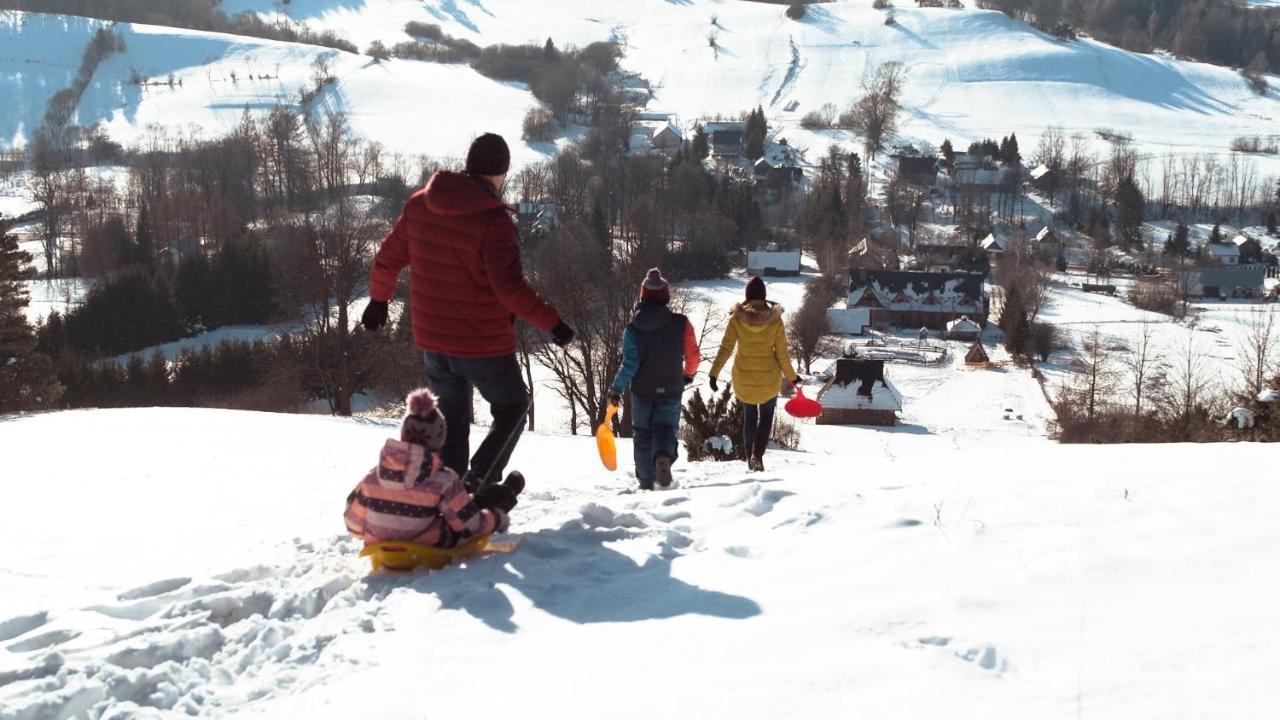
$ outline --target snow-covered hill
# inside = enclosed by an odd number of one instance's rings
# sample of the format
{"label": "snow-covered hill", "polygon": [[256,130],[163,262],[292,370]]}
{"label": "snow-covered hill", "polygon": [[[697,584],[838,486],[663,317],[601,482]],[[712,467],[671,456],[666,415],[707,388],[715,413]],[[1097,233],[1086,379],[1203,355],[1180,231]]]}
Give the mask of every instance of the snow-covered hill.
{"label": "snow-covered hill", "polygon": [[[800,22],[785,19],[782,6],[735,0],[549,0],[537,3],[508,0],[296,0],[286,9],[291,18],[347,34],[363,46],[372,40],[403,41],[403,24],[410,20],[440,24],[446,32],[481,44],[543,42],[548,36],[563,46],[617,38],[626,45],[624,65],[654,83],[655,95],[650,108],[677,113],[687,122],[704,115],[735,114],[762,104],[771,121],[802,144],[821,149],[831,140],[798,130],[799,117],[829,102],[843,110],[858,96],[864,69],[889,61],[902,62],[909,70],[905,99],[908,115],[901,134],[936,143],[949,136],[955,144],[1017,132],[1027,152],[1046,125],[1058,125],[1096,141],[1095,130],[1108,128],[1132,133],[1138,146],[1151,153],[1201,151],[1225,153],[1236,135],[1272,135],[1280,110],[1276,93],[1256,97],[1239,75],[1227,68],[1129,52],[1087,39],[1065,44],[995,11],[895,8],[896,24],[884,25],[885,14],[864,1],[811,4]],[[268,0],[227,0],[228,10],[278,11]]]}
{"label": "snow-covered hill", "polygon": [[[296,0],[285,6],[266,0],[226,0],[226,12],[257,11],[272,19],[278,14],[350,37],[362,48],[377,39],[389,44],[407,40],[406,21],[436,23],[450,34],[484,44],[555,41],[562,46],[615,38],[625,44],[624,66],[653,83],[652,109],[674,112],[687,122],[706,115],[735,114],[760,104],[783,135],[817,151],[846,133],[813,133],[799,129],[799,117],[830,102],[842,111],[859,95],[862,73],[884,61],[899,61],[909,69],[902,137],[938,143],[947,136],[957,143],[1016,132],[1028,151],[1043,128],[1055,124],[1100,144],[1099,128],[1130,132],[1144,153],[1226,152],[1233,137],[1271,134],[1280,109],[1276,94],[1255,96],[1238,74],[1226,68],[1128,52],[1090,40],[1064,43],[992,11],[897,8],[893,26],[865,1],[812,4],[802,21],[786,20],[781,6],[734,0],[549,0],[535,4],[517,0]],[[232,127],[245,105],[261,111],[281,98],[292,99],[311,78],[314,57],[330,53],[340,84],[323,102],[353,112],[357,131],[401,152],[457,155],[456,147],[482,127],[516,138],[524,111],[536,101],[523,90],[490,81],[464,67],[402,61],[373,65],[368,58],[314,47],[160,28],[121,26],[129,51],[105,62],[80,107],[80,123],[103,122],[121,141],[135,141],[150,123],[214,133]],[[43,112],[43,104],[72,74],[95,22],[7,13],[0,30],[0,93],[15,100],[0,107],[0,142],[26,136]],[[181,87],[129,85],[134,69],[155,82],[173,73]],[[544,148],[520,147],[517,163],[537,159]],[[1266,156],[1267,171],[1280,170],[1280,163]]]}
{"label": "snow-covered hill", "polygon": [[[301,89],[313,87],[317,57],[327,58],[330,73],[337,78],[309,108],[313,112],[344,110],[358,136],[409,156],[460,157],[476,133],[496,131],[509,138],[516,165],[545,159],[553,146],[532,147],[519,141],[523,116],[537,102],[525,89],[487,79],[465,66],[393,60],[375,64],[370,57],[320,47],[144,25],[118,24],[115,29],[125,41],[126,51],[104,59],[80,101],[74,122],[85,127],[101,124],[116,141],[129,145],[141,142],[152,127],[210,138],[234,129],[246,108],[263,115],[278,103],[297,105]],[[49,97],[70,83],[88,39],[102,23],[76,18],[0,11],[0,97],[11,101],[0,104],[0,146],[25,143],[39,124]]]}
{"label": "snow-covered hill", "polygon": [[0,718],[229,716],[246,717],[437,717],[484,710],[514,717],[809,717],[854,712],[871,718],[1266,717],[1280,700],[1276,599],[1279,493],[1262,471],[1272,459],[1269,447],[1250,445],[1060,447],[1042,437],[1043,398],[1025,372],[1010,366],[978,371],[951,366],[889,370],[908,402],[903,425],[892,430],[804,425],[801,453],[770,452],[767,473],[748,475],[741,463],[677,465],[678,488],[665,492],[633,494],[628,474],[600,470],[591,438],[526,435],[512,461],[529,476],[529,488],[512,518],[519,551],[428,574],[370,578],[341,527],[343,499],[396,426],[387,422],[203,410],[78,411],[0,420],[0,464],[9,512],[0,530]]}

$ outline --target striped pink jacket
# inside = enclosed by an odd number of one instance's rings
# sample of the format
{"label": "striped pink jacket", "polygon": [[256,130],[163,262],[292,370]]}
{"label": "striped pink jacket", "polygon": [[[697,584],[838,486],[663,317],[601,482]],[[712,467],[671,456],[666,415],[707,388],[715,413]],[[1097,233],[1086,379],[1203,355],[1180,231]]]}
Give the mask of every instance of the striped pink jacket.
{"label": "striped pink jacket", "polygon": [[474,502],[455,472],[441,466],[439,457],[422,446],[392,439],[387,441],[382,449],[378,466],[372,469],[348,496],[345,520],[348,530],[367,544],[386,541],[403,541],[451,549],[471,537],[507,530],[507,514],[500,509],[481,509]]}

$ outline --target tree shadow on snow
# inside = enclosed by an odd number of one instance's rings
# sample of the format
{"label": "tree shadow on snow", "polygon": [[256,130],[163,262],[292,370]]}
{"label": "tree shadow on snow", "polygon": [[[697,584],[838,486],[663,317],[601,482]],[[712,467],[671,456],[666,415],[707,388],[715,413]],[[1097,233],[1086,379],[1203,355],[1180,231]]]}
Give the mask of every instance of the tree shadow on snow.
{"label": "tree shadow on snow", "polygon": [[580,624],[657,620],[692,614],[742,620],[760,614],[762,608],[751,599],[698,587],[671,576],[671,558],[648,556],[642,564],[606,546],[606,542],[632,536],[624,529],[593,530],[572,522],[557,530],[544,530],[521,537],[520,547],[512,554],[483,557],[462,566],[414,577],[407,585],[411,589],[436,595],[443,609],[454,609],[466,612],[495,630],[514,632],[517,628],[512,601],[500,586],[506,586],[528,599],[535,607],[554,616]]}

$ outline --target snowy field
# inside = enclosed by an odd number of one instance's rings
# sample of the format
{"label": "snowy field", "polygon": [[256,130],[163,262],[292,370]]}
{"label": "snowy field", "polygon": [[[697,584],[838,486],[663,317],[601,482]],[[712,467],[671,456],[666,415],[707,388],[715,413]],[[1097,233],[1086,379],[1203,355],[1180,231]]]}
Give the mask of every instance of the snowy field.
{"label": "snowy field", "polygon": [[29,303],[25,310],[27,321],[35,327],[54,310],[65,315],[68,310],[78,305],[93,285],[93,281],[81,278],[57,278],[33,280],[24,282],[29,298]]}
{"label": "snowy field", "polygon": [[1046,404],[1035,382],[994,349],[990,370],[963,370],[954,342],[952,364],[937,368],[888,367],[905,400],[902,426],[886,429],[802,425],[802,452],[767,454],[768,472],[748,476],[741,463],[677,465],[675,490],[642,495],[630,492],[630,445],[621,442],[622,473],[600,470],[591,439],[538,434],[522,441],[512,462],[529,476],[529,488],[512,518],[519,551],[436,572],[371,578],[341,528],[341,504],[395,423],[209,410],[77,411],[0,420],[0,476],[11,478],[7,501],[16,511],[0,529],[0,574],[8,591],[0,595],[0,718],[225,716],[252,717],[442,717],[484,705],[513,717],[811,717],[850,707],[868,717],[1267,718],[1280,701],[1274,587],[1280,587],[1280,567],[1268,560],[1280,541],[1280,492],[1259,472],[1272,457],[1262,445],[1061,447],[1042,437]]}
{"label": "snowy field", "polygon": [[[1132,375],[1120,362],[1124,347],[1137,349],[1145,323],[1152,334],[1151,345],[1156,362],[1172,362],[1191,345],[1196,353],[1203,354],[1208,370],[1205,377],[1218,392],[1232,392],[1243,387],[1243,375],[1239,369],[1242,347],[1259,313],[1274,313],[1280,321],[1280,312],[1275,306],[1247,301],[1203,301],[1191,303],[1196,322],[1178,321],[1166,315],[1140,310],[1124,301],[1125,278],[1114,278],[1104,281],[1119,285],[1120,295],[1115,297],[1087,292],[1058,283],[1051,287],[1049,300],[1039,318],[1055,326],[1065,347],[1052,355],[1048,363],[1038,363],[1052,392],[1073,382],[1072,358],[1082,353],[1084,345],[1096,326],[1104,347],[1110,349],[1117,374],[1117,400],[1126,403]],[[1069,278],[1077,282],[1093,282],[1091,276],[1058,276],[1059,280]]]}

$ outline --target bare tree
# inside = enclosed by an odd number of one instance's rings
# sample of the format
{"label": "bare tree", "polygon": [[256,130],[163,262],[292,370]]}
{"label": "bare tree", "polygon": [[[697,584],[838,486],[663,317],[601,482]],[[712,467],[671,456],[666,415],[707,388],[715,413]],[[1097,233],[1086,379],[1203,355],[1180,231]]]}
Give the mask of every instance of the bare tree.
{"label": "bare tree", "polygon": [[1045,188],[1050,200],[1051,206],[1055,204],[1058,186],[1060,182],[1060,175],[1064,169],[1066,141],[1061,127],[1051,126],[1042,133],[1036,152],[1035,160],[1050,170],[1045,180]]}
{"label": "bare tree", "polygon": [[1145,315],[1140,324],[1139,334],[1127,351],[1122,360],[1130,375],[1130,394],[1134,402],[1133,411],[1134,417],[1142,417],[1143,403],[1153,379],[1154,367],[1157,360],[1156,351],[1152,344],[1155,334],[1155,326]]}
{"label": "bare tree", "polygon": [[850,116],[850,126],[864,138],[864,153],[870,161],[884,148],[887,137],[895,133],[901,106],[900,102],[907,74],[906,68],[900,62],[890,61],[879,65],[874,72],[865,74],[862,83],[863,96],[853,106]]}
{"label": "bare tree", "polygon": [[1277,327],[1276,312],[1273,305],[1254,307],[1251,311],[1249,320],[1242,335],[1237,339],[1238,353],[1238,369],[1244,383],[1244,391],[1248,399],[1252,400],[1268,387],[1268,380],[1273,377],[1280,368],[1277,359],[1277,344],[1280,340],[1280,328]]}
{"label": "bare tree", "polygon": [[50,277],[57,275],[59,264],[58,252],[64,217],[68,209],[70,188],[66,173],[50,165],[39,162],[33,171],[28,188],[28,194],[39,207],[41,215],[42,231],[41,238],[46,270]]}
{"label": "bare tree", "polygon": [[1171,358],[1167,381],[1157,401],[1165,423],[1168,441],[1185,441],[1195,439],[1198,423],[1212,411],[1209,398],[1215,391],[1215,384],[1209,374],[1210,362],[1204,349],[1192,334]]}
{"label": "bare tree", "polygon": [[1098,326],[1094,325],[1090,333],[1082,342],[1082,354],[1075,359],[1076,384],[1072,391],[1079,406],[1084,409],[1086,419],[1091,422],[1116,389],[1117,373],[1108,349]]}

